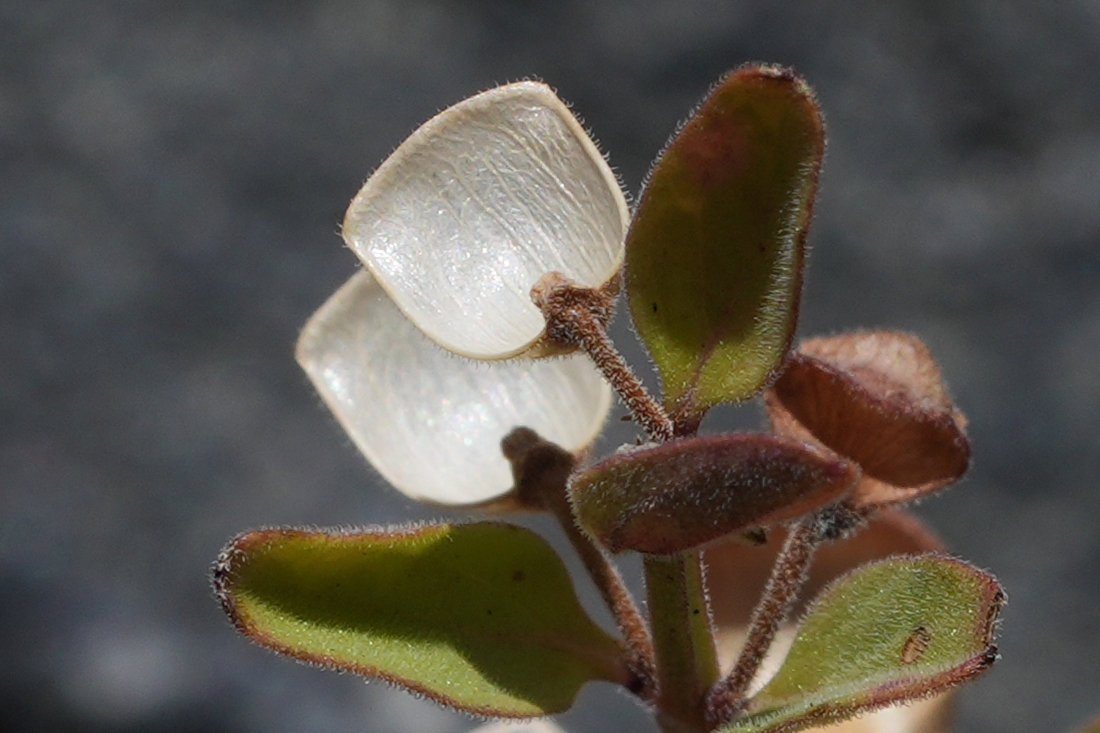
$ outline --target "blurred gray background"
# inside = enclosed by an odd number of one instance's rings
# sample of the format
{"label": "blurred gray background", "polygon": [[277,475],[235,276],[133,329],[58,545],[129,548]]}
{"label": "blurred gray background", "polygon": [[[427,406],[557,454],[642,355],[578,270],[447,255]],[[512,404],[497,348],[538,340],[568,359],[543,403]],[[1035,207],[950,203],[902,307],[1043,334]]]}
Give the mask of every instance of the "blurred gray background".
{"label": "blurred gray background", "polygon": [[[386,523],[435,516],[386,488],[345,439],[291,359],[302,322],[356,267],[336,234],[344,208],[366,176],[412,129],[443,107],[494,84],[536,75],[556,87],[591,127],[632,193],[674,126],[722,72],[751,59],[792,64],[815,86],[827,116],[830,144],[816,219],[801,330],[806,335],[868,325],[912,329],[930,343],[971,423],[975,465],[966,481],[918,508],[958,554],[997,573],[1009,591],[998,667],[960,696],[957,731],[1060,732],[1100,709],[1100,248],[1100,4],[1092,0],[881,0],[866,2],[670,0],[531,3],[468,0],[2,1],[0,21],[0,728],[14,731],[455,732],[473,721],[379,685],[294,664],[249,644],[229,627],[208,590],[207,567],[230,535],[257,525]],[[593,684],[563,721],[574,732],[655,731],[644,712],[607,688]],[[760,415],[752,409],[720,413],[710,427],[754,423]],[[606,445],[629,439],[629,428],[617,424]]]}

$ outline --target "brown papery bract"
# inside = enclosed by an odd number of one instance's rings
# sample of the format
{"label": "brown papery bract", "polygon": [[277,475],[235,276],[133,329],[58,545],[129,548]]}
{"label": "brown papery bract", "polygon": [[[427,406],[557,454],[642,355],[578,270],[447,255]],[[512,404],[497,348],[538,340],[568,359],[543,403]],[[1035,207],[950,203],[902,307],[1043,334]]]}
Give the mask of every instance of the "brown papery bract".
{"label": "brown papery bract", "polygon": [[868,511],[910,501],[939,489],[961,477],[969,466],[970,446],[965,432],[966,420],[949,399],[938,368],[924,344],[913,335],[898,332],[866,331],[808,340],[792,355],[782,376],[765,395],[765,402],[774,432],[818,443],[860,464],[864,475],[852,498],[855,507]]}

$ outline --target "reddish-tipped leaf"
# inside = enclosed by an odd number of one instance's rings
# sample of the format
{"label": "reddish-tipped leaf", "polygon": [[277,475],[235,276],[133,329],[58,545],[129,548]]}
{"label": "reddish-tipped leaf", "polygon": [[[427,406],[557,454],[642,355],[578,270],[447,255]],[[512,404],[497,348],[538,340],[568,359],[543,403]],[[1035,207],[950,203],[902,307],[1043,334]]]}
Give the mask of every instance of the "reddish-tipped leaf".
{"label": "reddish-tipped leaf", "polygon": [[840,499],[850,490],[860,474],[854,464],[802,442],[765,434],[726,434],[684,439],[619,453],[573,475],[569,483],[570,497],[578,523],[613,553],[627,550],[666,555],[695,548],[729,534],[755,527],[793,519]]}
{"label": "reddish-tipped leaf", "polygon": [[789,347],[797,320],[806,239],[824,148],[823,123],[813,95],[806,83],[789,70],[771,66],[751,66],[732,73],[719,82],[670,143],[653,168],[627,234],[625,281],[633,322],[659,368],[666,406],[680,425],[692,426],[711,405],[750,398],[774,377]]}

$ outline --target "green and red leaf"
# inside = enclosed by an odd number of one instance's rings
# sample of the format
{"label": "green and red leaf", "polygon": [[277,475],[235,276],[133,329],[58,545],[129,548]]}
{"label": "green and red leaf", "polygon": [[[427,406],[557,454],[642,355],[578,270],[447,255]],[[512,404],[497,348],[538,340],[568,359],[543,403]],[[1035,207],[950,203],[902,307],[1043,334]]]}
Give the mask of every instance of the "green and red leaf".
{"label": "green and red leaf", "polygon": [[613,553],[628,550],[657,554],[670,554],[698,547],[732,533],[801,517],[842,498],[852,487],[860,475],[855,465],[833,454],[798,441],[771,435],[734,433],[676,440],[667,443],[620,452],[572,475],[568,490],[579,525]]}
{"label": "green and red leaf", "polygon": [[626,682],[619,643],[591,621],[578,602],[570,577],[557,554],[537,534],[520,527],[496,522],[352,532],[285,529],[261,530],[240,535],[225,548],[214,569],[215,586],[224,608],[238,629],[260,644],[298,659],[381,679],[473,714],[497,717],[535,717],[568,710],[581,686],[594,679]]}
{"label": "green and red leaf", "polygon": [[831,584],[811,606],[779,671],[750,701],[746,715],[721,728],[722,733],[787,733],[835,723],[876,709],[937,694],[982,674],[998,659],[993,639],[1004,595],[998,582],[983,570],[944,556],[932,554],[891,559],[867,565]]}
{"label": "green and red leaf", "polygon": [[807,233],[824,149],[823,122],[814,97],[806,83],[789,70],[771,66],[749,66],[729,74],[714,89],[668,145],[651,172],[627,234],[625,280],[633,323],[656,363],[662,379],[665,405],[678,424],[690,429],[712,405],[750,398],[774,378],[789,348],[797,320]]}

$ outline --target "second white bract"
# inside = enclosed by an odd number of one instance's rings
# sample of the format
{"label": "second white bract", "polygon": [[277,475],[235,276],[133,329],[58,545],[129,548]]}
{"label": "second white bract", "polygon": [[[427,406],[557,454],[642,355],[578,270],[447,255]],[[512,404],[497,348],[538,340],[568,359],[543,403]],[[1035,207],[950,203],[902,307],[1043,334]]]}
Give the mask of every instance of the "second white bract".
{"label": "second white bract", "polygon": [[623,259],[623,240],[630,213],[617,180],[597,148],[561,100],[543,83],[519,82],[481,93],[445,110],[417,130],[377,170],[350,204],[342,230],[345,240],[409,319],[432,340],[453,352],[476,359],[502,359],[531,351],[544,332],[544,318],[530,300],[530,288],[545,274],[554,270],[585,286],[600,287],[616,276]]}
{"label": "second white bract", "polygon": [[516,426],[527,426],[569,450],[581,450],[594,440],[610,408],[611,390],[584,355],[548,360],[516,360],[488,363],[458,357],[439,348],[414,327],[367,272],[360,272],[339,289],[308,321],[298,343],[297,358],[328,405],[362,453],[387,480],[410,498],[451,505],[479,503],[505,494],[513,487],[510,468],[500,449],[500,440]]}

